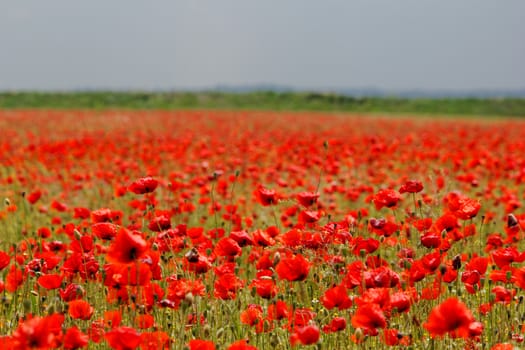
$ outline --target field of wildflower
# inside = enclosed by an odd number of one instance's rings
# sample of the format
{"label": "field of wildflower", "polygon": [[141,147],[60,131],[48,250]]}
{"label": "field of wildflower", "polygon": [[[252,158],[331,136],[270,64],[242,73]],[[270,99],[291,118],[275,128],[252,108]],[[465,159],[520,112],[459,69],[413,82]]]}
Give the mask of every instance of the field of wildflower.
{"label": "field of wildflower", "polygon": [[436,349],[520,349],[523,345],[525,326],[525,243],[525,120],[385,117],[303,112],[2,110],[0,116],[0,348],[5,349],[229,349],[374,349],[383,348]]}

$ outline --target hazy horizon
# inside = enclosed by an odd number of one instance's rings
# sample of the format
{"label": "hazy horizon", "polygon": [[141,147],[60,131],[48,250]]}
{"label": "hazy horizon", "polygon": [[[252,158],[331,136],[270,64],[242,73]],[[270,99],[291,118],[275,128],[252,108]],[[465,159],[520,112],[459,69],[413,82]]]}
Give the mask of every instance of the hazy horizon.
{"label": "hazy horizon", "polygon": [[514,0],[499,2],[466,0],[461,2],[446,0],[440,2],[411,0],[395,2],[385,0],[348,2],[332,0],[320,2],[298,0],[253,2],[239,0],[211,1],[159,1],[154,4],[135,1],[94,1],[82,3],[73,3],[63,0],[48,2],[30,0],[8,4],[6,0],[0,16],[0,90],[64,91],[71,90],[179,90],[266,85],[303,90],[374,89],[388,92],[407,91],[525,91],[525,23],[522,19],[525,8],[525,2]]}

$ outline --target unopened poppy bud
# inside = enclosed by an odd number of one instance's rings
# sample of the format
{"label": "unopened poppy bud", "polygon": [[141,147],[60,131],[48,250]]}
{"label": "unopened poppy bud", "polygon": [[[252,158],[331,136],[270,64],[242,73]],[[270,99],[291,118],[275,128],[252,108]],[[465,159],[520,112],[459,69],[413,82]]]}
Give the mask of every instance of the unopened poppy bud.
{"label": "unopened poppy bud", "polygon": [[189,304],[193,304],[194,300],[194,294],[193,296],[192,292],[189,292],[185,294],[184,300]]}
{"label": "unopened poppy bud", "polygon": [[277,251],[274,255],[273,264],[275,267],[281,260],[280,253],[278,252]]}
{"label": "unopened poppy bud", "polygon": [[452,263],[453,269],[455,270],[459,270],[461,267],[461,259],[460,255],[456,255],[453,260]]}
{"label": "unopened poppy bud", "polygon": [[74,235],[75,239],[80,240],[82,238],[82,234],[76,229],[74,231]]}
{"label": "unopened poppy bud", "polygon": [[364,340],[364,334],[361,328],[357,328],[354,334],[357,342],[359,343],[360,342],[363,340]]}
{"label": "unopened poppy bud", "polygon": [[270,338],[270,344],[272,348],[275,348],[280,344],[278,336],[276,334],[272,334],[272,336]]}
{"label": "unopened poppy bud", "polygon": [[224,333],[224,328],[219,328],[216,333],[216,338],[222,338],[222,337]]}
{"label": "unopened poppy bud", "polygon": [[194,246],[192,249],[185,254],[185,258],[189,261],[187,262],[193,263],[198,262],[199,258],[199,254],[196,248]]}
{"label": "unopened poppy bud", "polygon": [[515,214],[509,214],[507,217],[507,227],[510,228],[515,226],[519,224],[518,220],[517,219],[514,215]]}

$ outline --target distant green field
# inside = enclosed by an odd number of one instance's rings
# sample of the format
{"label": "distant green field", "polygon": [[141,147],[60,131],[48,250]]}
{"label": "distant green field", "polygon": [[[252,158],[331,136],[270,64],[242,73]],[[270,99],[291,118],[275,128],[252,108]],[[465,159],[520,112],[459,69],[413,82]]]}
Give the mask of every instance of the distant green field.
{"label": "distant green field", "polygon": [[474,98],[420,99],[367,97],[359,98],[334,94],[298,92],[260,92],[238,93],[207,92],[93,92],[52,93],[22,92],[0,92],[0,109],[165,109],[230,109],[253,110],[328,111],[371,113],[389,113],[428,114],[455,115],[481,115],[525,117],[525,99],[509,98],[478,99]]}

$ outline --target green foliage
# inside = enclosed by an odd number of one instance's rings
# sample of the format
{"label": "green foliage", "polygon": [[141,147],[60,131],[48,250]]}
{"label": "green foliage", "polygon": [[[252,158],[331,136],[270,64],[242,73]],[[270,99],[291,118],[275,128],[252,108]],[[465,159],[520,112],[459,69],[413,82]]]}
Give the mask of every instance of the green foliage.
{"label": "green foliage", "polygon": [[392,113],[462,115],[525,116],[525,99],[511,98],[503,98],[481,99],[473,98],[421,99],[366,97],[359,98],[328,93],[259,91],[246,93],[201,92],[52,92],[48,93],[38,92],[8,92],[0,93],[0,108],[5,109],[159,109],[231,109],[252,110],[327,111],[369,113]]}

